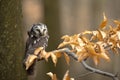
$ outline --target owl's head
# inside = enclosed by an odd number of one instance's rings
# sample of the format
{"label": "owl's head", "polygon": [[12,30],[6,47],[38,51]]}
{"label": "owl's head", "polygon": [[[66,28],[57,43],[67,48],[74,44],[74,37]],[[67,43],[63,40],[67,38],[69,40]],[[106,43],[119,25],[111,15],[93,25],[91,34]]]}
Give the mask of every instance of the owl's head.
{"label": "owl's head", "polygon": [[48,35],[48,30],[46,25],[41,23],[37,24],[34,24],[31,29],[32,30],[28,31],[29,38],[30,37],[32,37],[39,38],[39,37]]}

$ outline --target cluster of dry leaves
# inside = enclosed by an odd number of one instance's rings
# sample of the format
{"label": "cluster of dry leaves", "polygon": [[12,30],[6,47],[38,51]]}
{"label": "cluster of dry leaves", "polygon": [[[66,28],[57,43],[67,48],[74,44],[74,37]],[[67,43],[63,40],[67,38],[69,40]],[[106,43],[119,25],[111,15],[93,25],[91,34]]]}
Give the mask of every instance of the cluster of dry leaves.
{"label": "cluster of dry leaves", "polygon": [[65,46],[69,46],[71,47],[71,51],[75,53],[78,57],[78,61],[81,61],[88,58],[92,58],[96,65],[100,62],[100,59],[104,59],[108,61],[110,61],[110,59],[109,55],[108,50],[112,50],[113,52],[118,53],[118,52],[117,48],[118,50],[120,47],[120,22],[116,20],[112,21],[115,23],[115,26],[108,26],[107,28],[107,22],[108,22],[106,17],[104,14],[104,19],[100,26],[99,25],[99,29],[94,31],[85,31],[79,34],[74,34],[76,35],[70,36],[66,35],[61,38],[65,40],[60,44],[58,48],[64,47]]}
{"label": "cluster of dry leaves", "polygon": [[[108,21],[105,15],[104,14],[104,19],[100,26],[99,26],[98,30],[92,31],[85,31],[81,33],[73,35],[74,36],[70,36],[66,35],[61,38],[64,40],[58,47],[58,50],[54,50],[54,51],[47,52],[41,47],[35,50],[34,54],[33,55],[29,55],[29,56],[25,63],[26,65],[26,69],[27,69],[33,64],[36,59],[45,59],[47,62],[49,57],[51,57],[52,60],[55,65],[56,65],[57,61],[58,58],[61,57],[62,54],[64,54],[66,60],[69,65],[69,60],[70,60],[68,55],[64,52],[63,52],[60,50],[59,49],[64,47],[68,47],[71,51],[71,52],[76,53],[74,54],[78,56],[78,61],[81,61],[88,58],[92,58],[96,65],[100,62],[100,59],[104,59],[108,61],[110,61],[110,59],[109,55],[108,50],[112,50],[113,52],[118,53],[118,52],[117,48],[118,50],[120,47],[120,22],[116,20],[112,21],[114,22],[114,26],[108,26],[107,23]],[[48,73],[49,76],[51,76],[51,78],[53,78],[55,75],[51,73]],[[66,80],[71,80],[69,79],[63,79]],[[53,80],[57,80],[57,79],[51,79]],[[35,56],[37,55],[39,54],[39,56]]]}

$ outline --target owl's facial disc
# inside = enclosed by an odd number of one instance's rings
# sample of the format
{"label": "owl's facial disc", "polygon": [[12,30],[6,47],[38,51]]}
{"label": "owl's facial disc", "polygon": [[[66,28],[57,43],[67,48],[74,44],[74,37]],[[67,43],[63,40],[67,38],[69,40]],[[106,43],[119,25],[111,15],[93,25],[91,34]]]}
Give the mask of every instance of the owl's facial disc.
{"label": "owl's facial disc", "polygon": [[31,31],[33,35],[34,36],[38,38],[41,36],[44,36],[48,34],[47,26],[44,24],[41,23],[33,25],[32,29],[31,30]]}

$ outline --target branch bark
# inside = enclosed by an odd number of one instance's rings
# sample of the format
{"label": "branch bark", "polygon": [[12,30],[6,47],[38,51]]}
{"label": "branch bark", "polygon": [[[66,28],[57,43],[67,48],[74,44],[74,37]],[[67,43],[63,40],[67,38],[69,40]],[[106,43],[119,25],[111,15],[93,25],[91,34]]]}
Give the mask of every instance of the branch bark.
{"label": "branch bark", "polygon": [[[99,74],[105,76],[112,78],[114,80],[120,80],[118,78],[118,74],[114,74],[100,70],[92,67],[88,65],[85,61],[84,59],[82,62],[81,60],[81,63],[84,67],[86,70]],[[64,49],[55,50],[55,51],[62,52],[66,52],[66,54],[67,54],[73,58],[74,60],[78,61],[78,59],[77,55],[74,54],[76,53],[71,52],[70,49],[66,48],[62,48]]]}

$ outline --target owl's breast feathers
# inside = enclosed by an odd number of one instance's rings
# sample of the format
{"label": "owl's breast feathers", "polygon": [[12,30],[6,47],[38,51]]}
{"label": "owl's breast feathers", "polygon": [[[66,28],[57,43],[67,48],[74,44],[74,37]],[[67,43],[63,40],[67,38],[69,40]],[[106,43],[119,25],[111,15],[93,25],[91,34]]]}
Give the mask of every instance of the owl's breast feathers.
{"label": "owl's breast feathers", "polygon": [[48,45],[48,40],[49,36],[47,35],[48,36],[43,36],[37,39],[32,38],[28,38],[26,45],[26,52],[25,50],[26,55],[29,54],[33,54],[36,49],[40,47],[43,47],[45,49]]}

